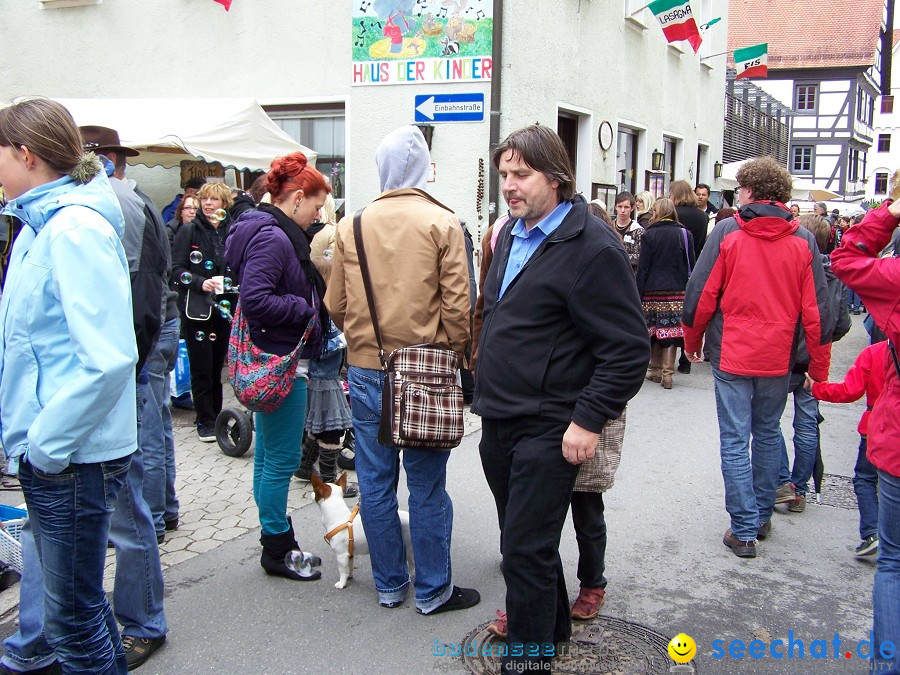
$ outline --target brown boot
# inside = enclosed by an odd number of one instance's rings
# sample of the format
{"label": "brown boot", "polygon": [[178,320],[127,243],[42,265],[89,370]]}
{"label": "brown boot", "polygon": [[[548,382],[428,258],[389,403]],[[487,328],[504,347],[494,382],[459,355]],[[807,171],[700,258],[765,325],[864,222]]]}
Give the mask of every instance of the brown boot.
{"label": "brown boot", "polygon": [[675,370],[676,348],[674,345],[666,348],[662,349],[662,372],[661,383],[664,389],[672,389],[673,377]]}
{"label": "brown boot", "polygon": [[651,344],[651,355],[649,369],[644,379],[657,383],[661,383],[662,379],[661,369],[662,365],[662,349],[658,342],[653,341]]}

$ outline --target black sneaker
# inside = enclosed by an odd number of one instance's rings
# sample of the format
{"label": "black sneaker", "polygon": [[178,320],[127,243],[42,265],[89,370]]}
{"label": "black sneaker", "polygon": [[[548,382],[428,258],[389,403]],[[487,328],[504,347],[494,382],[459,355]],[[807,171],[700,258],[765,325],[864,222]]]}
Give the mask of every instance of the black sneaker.
{"label": "black sneaker", "polygon": [[200,423],[197,428],[199,440],[208,443],[216,442],[215,428],[212,424]]}
{"label": "black sneaker", "polygon": [[4,664],[0,663],[0,675],[19,675],[22,673],[28,673],[28,675],[61,675],[63,671],[61,665],[58,661],[55,661],[48,666],[42,668],[25,671],[15,671],[8,667]]}
{"label": "black sneaker", "polygon": [[875,555],[878,552],[879,540],[877,535],[871,535],[861,541],[860,545],[855,550],[855,555],[858,557],[863,557]]}
{"label": "black sneaker", "polygon": [[429,616],[445,612],[471,608],[480,602],[480,594],[474,589],[462,588],[454,586],[453,591],[449,599],[433,610],[427,613],[423,612],[417,608],[417,613]]}
{"label": "black sneaker", "polygon": [[129,671],[137,668],[144,664],[150,657],[166,640],[166,635],[154,638],[139,638],[132,636],[122,635],[122,643]]}
{"label": "black sneaker", "polygon": [[178,529],[179,524],[179,520],[177,516],[176,517],[169,519],[164,520],[164,526],[166,531],[174,531]]}
{"label": "black sneaker", "polygon": [[158,545],[160,545],[164,543],[166,538],[165,531],[161,532],[158,532],[156,535]]}

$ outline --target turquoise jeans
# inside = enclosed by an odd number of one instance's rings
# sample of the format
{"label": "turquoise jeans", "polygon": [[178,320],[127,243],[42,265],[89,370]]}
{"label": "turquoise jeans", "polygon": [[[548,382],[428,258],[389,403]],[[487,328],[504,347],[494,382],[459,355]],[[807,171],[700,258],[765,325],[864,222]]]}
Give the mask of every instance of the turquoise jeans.
{"label": "turquoise jeans", "polygon": [[299,468],[302,450],[302,439],[307,407],[307,383],[304,377],[295,382],[289,395],[278,409],[270,413],[256,413],[255,418],[256,435],[254,461],[253,492],[258,511],[263,535],[274,535],[281,534],[289,529],[286,512],[288,492],[292,474]]}

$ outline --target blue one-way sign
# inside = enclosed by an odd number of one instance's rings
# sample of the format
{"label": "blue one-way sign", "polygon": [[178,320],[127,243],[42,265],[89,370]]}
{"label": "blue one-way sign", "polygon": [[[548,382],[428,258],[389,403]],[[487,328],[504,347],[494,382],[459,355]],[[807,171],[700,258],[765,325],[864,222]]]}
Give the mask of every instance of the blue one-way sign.
{"label": "blue one-way sign", "polygon": [[484,93],[471,93],[467,94],[449,94],[415,95],[415,122],[459,122],[484,121]]}

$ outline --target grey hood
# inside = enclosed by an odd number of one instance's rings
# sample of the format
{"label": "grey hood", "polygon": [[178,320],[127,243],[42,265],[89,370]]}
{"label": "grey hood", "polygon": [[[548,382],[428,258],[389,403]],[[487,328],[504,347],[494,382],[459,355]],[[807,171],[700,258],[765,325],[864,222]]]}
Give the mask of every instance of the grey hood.
{"label": "grey hood", "polygon": [[426,142],[421,132],[414,125],[405,125],[389,133],[379,145],[376,151],[376,160],[382,191],[404,188],[414,188],[425,189],[430,166],[430,156]]}

